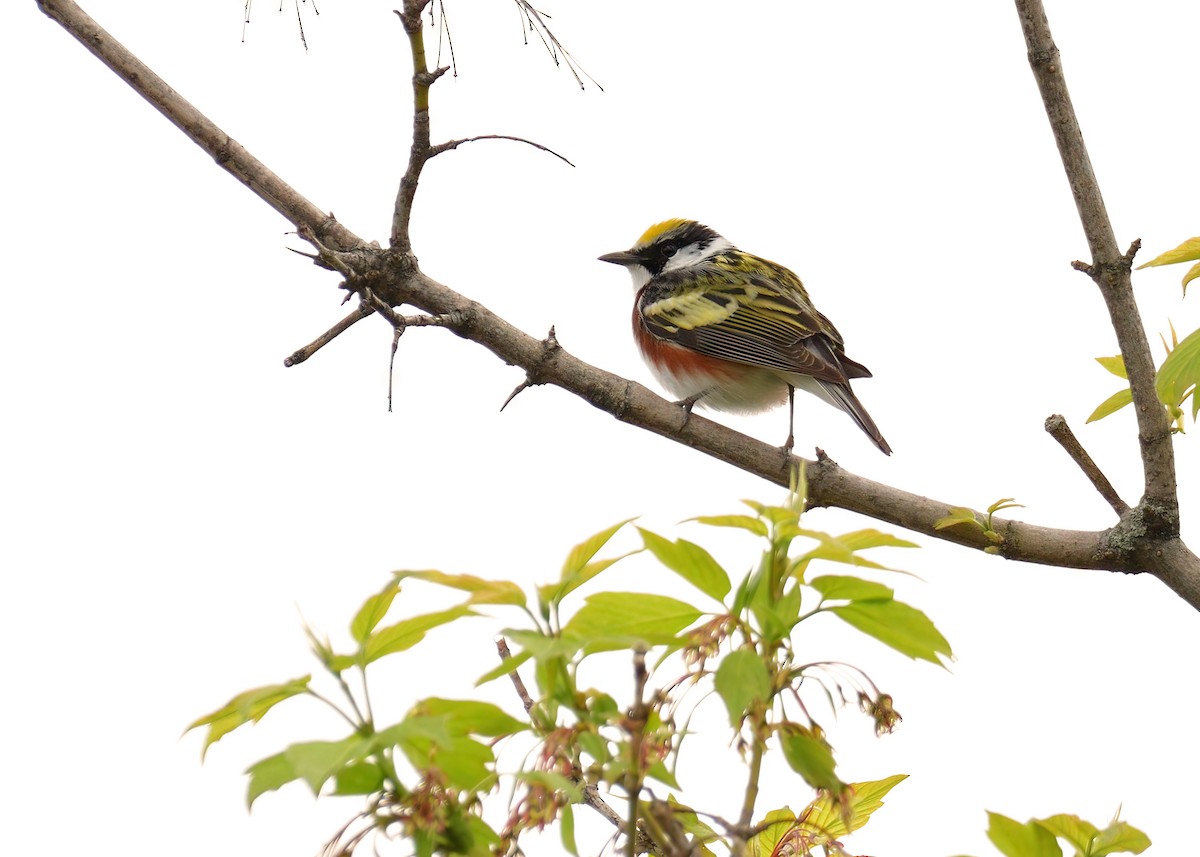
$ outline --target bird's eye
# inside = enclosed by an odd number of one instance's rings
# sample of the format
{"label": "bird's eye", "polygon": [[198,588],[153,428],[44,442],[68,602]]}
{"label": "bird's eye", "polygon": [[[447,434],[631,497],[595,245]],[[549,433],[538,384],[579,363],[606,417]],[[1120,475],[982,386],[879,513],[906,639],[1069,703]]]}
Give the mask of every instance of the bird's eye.
{"label": "bird's eye", "polygon": [[661,250],[664,257],[668,258],[672,257],[677,253],[678,249],[674,243],[669,242],[662,245]]}

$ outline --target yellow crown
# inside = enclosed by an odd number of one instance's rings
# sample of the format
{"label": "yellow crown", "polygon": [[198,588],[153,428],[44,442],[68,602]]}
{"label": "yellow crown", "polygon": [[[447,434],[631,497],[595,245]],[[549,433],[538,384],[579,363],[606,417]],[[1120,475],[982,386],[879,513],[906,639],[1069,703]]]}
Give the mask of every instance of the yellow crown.
{"label": "yellow crown", "polygon": [[651,244],[664,234],[694,222],[690,220],[682,218],[672,218],[656,224],[648,228],[638,240],[635,245],[635,247],[647,246]]}

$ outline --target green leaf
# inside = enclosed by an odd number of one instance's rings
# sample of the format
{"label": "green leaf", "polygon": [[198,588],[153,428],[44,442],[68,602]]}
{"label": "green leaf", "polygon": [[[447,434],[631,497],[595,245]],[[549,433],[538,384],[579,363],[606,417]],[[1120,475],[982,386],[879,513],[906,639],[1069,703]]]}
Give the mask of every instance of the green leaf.
{"label": "green leaf", "polygon": [[1158,371],[1156,378],[1156,386],[1159,399],[1166,405],[1180,407],[1188,391],[1193,391],[1193,400],[1192,414],[1194,420],[1200,409],[1200,399],[1194,391],[1200,381],[1200,329],[1188,336],[1175,347],[1167,357]]}
{"label": "green leaf", "polygon": [[249,767],[246,772],[249,776],[247,795],[247,809],[251,809],[257,797],[268,791],[274,791],[289,782],[300,778],[283,751],[282,752],[258,761]]}
{"label": "green leaf", "polygon": [[680,789],[681,787],[674,775],[665,765],[662,761],[656,761],[649,766],[646,771],[646,777],[660,781],[673,789]]}
{"label": "green leaf", "polygon": [[1132,393],[1129,388],[1125,388],[1112,395],[1098,406],[1087,419],[1086,423],[1097,421],[1119,410],[1132,402]]}
{"label": "green leaf", "polygon": [[759,537],[766,537],[769,533],[766,525],[761,519],[746,515],[729,514],[718,516],[699,516],[688,520],[711,526],[744,529]]}
{"label": "green leaf", "polygon": [[576,843],[574,818],[572,805],[568,803],[560,809],[560,833],[562,845],[566,852],[573,857],[580,857]]}
{"label": "green leaf", "polygon": [[1149,267],[1176,264],[1188,261],[1194,261],[1200,259],[1200,237],[1192,237],[1171,250],[1165,252],[1145,263],[1138,266],[1137,271]]}
{"label": "green leaf", "polygon": [[738,728],[745,716],[757,705],[766,703],[770,699],[771,683],[767,668],[760,655],[752,649],[739,649],[723,657],[714,677],[714,688],[725,704],[733,727]]}
{"label": "green leaf", "polygon": [[202,749],[202,760],[208,748],[226,734],[249,722],[258,722],[272,707],[289,698],[307,692],[311,674],[280,684],[270,685],[248,690],[236,696],[219,709],[199,718],[188,726],[184,733],[205,725],[209,726]]}
{"label": "green leaf", "polygon": [[777,849],[780,843],[797,824],[796,816],[789,808],[785,807],[767,813],[763,820],[758,823],[755,828],[760,831],[749,839],[746,853],[747,857],[775,857]]}
{"label": "green leaf", "polygon": [[1184,296],[1186,296],[1186,289],[1189,283],[1200,277],[1200,263],[1198,263],[1189,269],[1182,279],[1182,284]]}
{"label": "green leaf", "polygon": [[899,538],[891,534],[873,529],[864,529],[840,535],[837,540],[854,551],[877,547],[890,547],[915,548],[919,546],[914,542]]}
{"label": "green leaf", "polygon": [[[883,797],[897,784],[907,778],[907,774],[898,774],[881,780],[851,783],[848,789],[849,799],[837,800],[831,793],[824,793],[812,802],[800,815],[800,821],[808,829],[830,841],[836,840],[864,826],[869,820],[871,815],[883,805]],[[813,844],[825,844],[818,840]]]}
{"label": "green leaf", "polygon": [[923,612],[906,604],[894,600],[878,601],[864,601],[854,601],[847,605],[828,608],[828,612],[835,614],[852,626],[911,658],[925,660],[941,665],[938,654],[951,656],[950,645]]}
{"label": "green leaf", "polygon": [[502,659],[501,663],[492,669],[486,672],[475,681],[475,686],[478,687],[502,676],[506,676],[515,671],[524,663],[530,659],[533,655],[526,650],[510,657]]}
{"label": "green leaf", "polygon": [[1152,843],[1148,836],[1140,830],[1120,821],[1114,821],[1099,834],[1094,841],[1090,857],[1104,857],[1109,854],[1118,853],[1128,853],[1139,854],[1149,848]]}
{"label": "green leaf", "polygon": [[465,828],[468,834],[473,841],[470,848],[464,853],[469,857],[491,857],[495,853],[500,851],[500,837],[487,823],[477,816],[469,813],[463,813],[465,820]]}
{"label": "green leaf", "polygon": [[296,776],[305,780],[316,797],[324,784],[349,762],[360,760],[363,755],[371,751],[372,741],[359,735],[353,735],[339,741],[316,741],[293,744],[286,748],[283,754]]}
{"label": "green leaf", "polygon": [[584,606],[574,614],[563,629],[563,637],[570,636],[582,641],[591,649],[639,641],[651,644],[667,644],[673,642],[676,634],[696,621],[703,613],[691,605],[670,597],[634,592],[602,592],[588,596]]}
{"label": "green leaf", "polygon": [[445,777],[446,783],[452,787],[468,791],[486,790],[494,784],[495,776],[490,767],[495,757],[490,747],[453,730],[451,717],[445,716],[410,715],[402,722],[379,733],[375,744],[393,743],[400,748],[411,765],[419,771],[435,769]]}
{"label": "green leaf", "polygon": [[667,802],[672,814],[686,833],[692,836],[695,842],[702,843],[712,842],[720,839],[720,835],[712,828],[700,819],[693,809],[678,802],[673,794],[668,794]]}
{"label": "green leaf", "polygon": [[388,655],[409,649],[421,641],[429,630],[465,616],[477,616],[476,612],[463,605],[451,609],[422,615],[403,620],[374,633],[367,639],[363,648],[363,663],[368,664]]}
{"label": "green leaf", "polygon": [[817,540],[820,544],[794,560],[792,574],[798,577],[805,571],[809,563],[815,560],[825,560],[861,567],[892,570],[859,554],[860,550],[879,546],[915,547],[915,544],[876,530],[867,529],[836,536],[817,531],[807,530],[797,530],[796,534]]}
{"label": "green leaf", "polygon": [[583,799],[583,793],[579,784],[562,774],[552,771],[526,770],[528,771],[518,771],[514,776],[518,781],[540,785],[555,792],[562,792],[571,803],[580,803]]}
{"label": "green leaf", "polygon": [[987,834],[992,843],[1007,857],[1062,857],[1062,852],[1053,834],[1048,830],[1035,822],[1023,824],[997,813],[988,812],[989,824]]}
{"label": "green leaf", "polygon": [[887,600],[893,598],[894,590],[882,584],[851,576],[827,575],[812,579],[808,585],[820,592],[825,599],[834,600],[851,600],[866,599]]}
{"label": "green leaf", "polygon": [[1144,833],[1123,822],[1115,821],[1102,831],[1090,823],[1074,815],[1060,814],[1032,822],[1042,826],[1055,836],[1067,840],[1076,850],[1077,854],[1093,857],[1102,857],[1114,853],[1140,853],[1150,846],[1150,840]]}
{"label": "green leaf", "polygon": [[983,526],[976,516],[972,509],[964,507],[949,507],[947,515],[935,521],[934,528],[939,530],[962,524],[973,525],[982,530]]}
{"label": "green leaf", "polygon": [[491,737],[507,736],[529,729],[528,724],[516,719],[497,706],[486,702],[471,700],[453,700],[438,698],[427,698],[417,703],[410,712],[414,715],[439,717],[446,716],[449,730],[462,734],[473,734]]}
{"label": "green leaf", "polygon": [[492,787],[496,778],[491,768],[494,758],[493,750],[488,746],[474,739],[466,737],[460,737],[452,740],[448,746],[438,749],[433,758],[436,768],[442,772],[449,786],[466,791],[486,791]]}
{"label": "green leaf", "polygon": [[1056,837],[1065,839],[1081,853],[1090,855],[1091,842],[1099,834],[1099,830],[1092,824],[1074,815],[1060,814],[1043,819],[1038,819],[1033,822],[1045,828]]}
{"label": "green leaf", "polygon": [[793,526],[798,524],[800,517],[799,511],[795,508],[762,504],[751,500],[743,500],[742,502],[751,508],[761,517],[775,525],[782,525],[789,524]]}
{"label": "green leaf", "polygon": [[504,580],[490,580],[471,575],[459,574],[453,575],[434,570],[423,570],[419,571],[398,571],[393,573],[397,582],[408,577],[470,593],[469,604],[500,604],[524,606],[526,602],[524,591],[515,582]]}
{"label": "green leaf", "polygon": [[565,582],[572,578],[583,570],[599,550],[623,527],[635,519],[629,518],[615,524],[586,539],[572,548],[564,562],[560,579]]}
{"label": "green leaf", "polygon": [[347,765],[335,774],[335,785],[334,794],[341,795],[363,795],[375,793],[383,788],[384,780],[384,773],[380,766],[372,762],[365,761]]}
{"label": "green leaf", "polygon": [[630,518],[617,523],[594,535],[572,548],[565,560],[558,582],[538,587],[539,598],[544,607],[551,604],[558,604],[570,593],[622,559],[630,555],[629,553],[613,558],[592,562],[592,558],[619,530],[634,519]]}
{"label": "green leaf", "polygon": [[989,505],[987,509],[989,517],[993,515],[997,512],[1012,508],[1024,508],[1024,505],[1015,502],[1015,498],[1002,498]]}
{"label": "green leaf", "polygon": [[1119,354],[1111,357],[1099,357],[1095,359],[1101,366],[1114,375],[1120,378],[1127,380],[1127,373],[1125,368],[1123,356]]}
{"label": "green leaf", "polygon": [[449,728],[449,718],[442,716],[409,715],[404,720],[376,732],[372,739],[374,750],[388,749],[393,746],[408,747],[416,751],[426,752],[432,746],[448,746],[453,739],[454,735]]}
{"label": "green leaf", "polygon": [[637,528],[642,537],[645,546],[664,565],[705,594],[721,603],[732,587],[728,574],[705,548],[683,539],[673,542],[648,530]]}
{"label": "green leaf", "polygon": [[367,599],[353,619],[350,628],[352,636],[356,643],[362,644],[387,613],[393,600],[400,590],[398,579],[392,579],[384,589]]}
{"label": "green leaf", "polygon": [[778,736],[785,758],[791,768],[802,776],[809,785],[817,789],[825,789],[835,794],[841,793],[843,784],[836,775],[832,749],[828,743],[816,730],[794,723],[785,723],[780,725]]}

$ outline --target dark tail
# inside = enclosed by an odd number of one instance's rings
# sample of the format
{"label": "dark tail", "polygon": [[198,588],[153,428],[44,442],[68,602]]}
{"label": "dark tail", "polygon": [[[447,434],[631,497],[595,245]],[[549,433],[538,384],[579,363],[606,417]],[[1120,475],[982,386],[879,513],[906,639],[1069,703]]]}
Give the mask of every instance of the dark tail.
{"label": "dark tail", "polygon": [[884,454],[891,455],[892,449],[882,435],[874,421],[848,385],[824,381],[818,381],[821,387],[828,395],[833,403],[848,414],[854,421]]}

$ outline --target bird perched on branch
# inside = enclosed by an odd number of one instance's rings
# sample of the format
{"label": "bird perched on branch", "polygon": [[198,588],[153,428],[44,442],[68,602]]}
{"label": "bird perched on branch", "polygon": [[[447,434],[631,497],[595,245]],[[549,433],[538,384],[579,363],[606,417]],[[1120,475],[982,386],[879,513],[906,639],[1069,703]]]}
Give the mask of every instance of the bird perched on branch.
{"label": "bird perched on branch", "polygon": [[742,251],[711,228],[691,220],[671,219],[650,227],[631,249],[599,256],[599,260],[623,266],[630,272],[636,293],[633,315],[634,340],[656,379],[688,409],[697,404],[719,411],[754,414],[789,402],[789,434],[784,448],[790,450],[794,442],[794,391],[801,388],[847,413],[885,455],[893,451],[849,385],[852,378],[872,377],[869,369],[845,356],[843,339],[829,320],[814,308],[800,279],[790,269]]}

